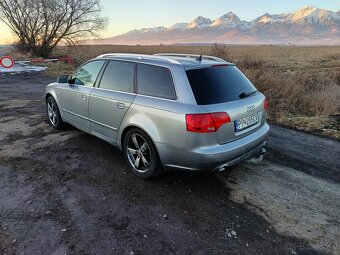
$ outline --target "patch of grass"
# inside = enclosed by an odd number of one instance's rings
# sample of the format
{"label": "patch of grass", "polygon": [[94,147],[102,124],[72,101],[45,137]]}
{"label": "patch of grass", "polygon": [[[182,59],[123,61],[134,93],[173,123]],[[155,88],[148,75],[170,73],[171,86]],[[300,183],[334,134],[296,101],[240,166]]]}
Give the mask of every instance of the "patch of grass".
{"label": "patch of grass", "polygon": [[46,66],[47,68],[43,73],[45,76],[54,77],[56,78],[62,75],[71,74],[74,70],[74,66],[66,64],[67,63],[61,62],[46,62],[44,63],[40,63],[37,65],[42,66]]}
{"label": "patch of grass", "polygon": [[340,131],[338,123],[338,121],[333,118],[327,117],[317,117],[293,116],[289,117],[285,116],[282,116],[276,119],[276,123],[280,124],[284,126],[291,127],[309,132],[316,133],[325,136],[333,138],[340,139]]}
{"label": "patch of grass", "polygon": [[242,69],[244,72],[256,86],[256,87],[268,97],[270,104],[270,116],[274,119],[283,115],[301,115],[310,117],[315,116],[327,116],[332,114],[336,114],[340,112],[340,86],[338,78],[340,74],[340,69],[324,70],[319,70],[315,71],[309,70],[282,73],[275,69],[259,68],[261,69]]}

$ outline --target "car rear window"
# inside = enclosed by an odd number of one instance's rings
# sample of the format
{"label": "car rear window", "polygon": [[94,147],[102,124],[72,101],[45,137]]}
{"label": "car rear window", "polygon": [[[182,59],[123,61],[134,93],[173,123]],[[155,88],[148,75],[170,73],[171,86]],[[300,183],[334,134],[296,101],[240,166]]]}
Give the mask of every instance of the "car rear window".
{"label": "car rear window", "polygon": [[176,99],[176,95],[172,78],[170,71],[166,68],[162,67],[143,64],[139,64],[137,67],[137,83],[138,93],[141,94],[156,97],[175,100]]}
{"label": "car rear window", "polygon": [[212,67],[199,69],[187,70],[186,73],[188,78],[197,103],[199,105],[204,105],[222,103],[241,99],[240,98],[240,94],[244,93],[247,94],[256,91],[256,89],[254,86],[240,70],[235,66],[216,66]]}

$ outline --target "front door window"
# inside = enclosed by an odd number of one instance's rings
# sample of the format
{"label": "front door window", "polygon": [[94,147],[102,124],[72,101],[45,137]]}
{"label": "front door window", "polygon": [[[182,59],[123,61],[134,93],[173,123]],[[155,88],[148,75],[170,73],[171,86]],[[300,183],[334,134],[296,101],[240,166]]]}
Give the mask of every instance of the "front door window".
{"label": "front door window", "polygon": [[85,64],[75,71],[76,72],[72,75],[71,82],[72,83],[78,85],[83,85],[87,87],[93,87],[99,73],[105,61],[103,60],[99,60],[95,61],[92,61],[88,63]]}

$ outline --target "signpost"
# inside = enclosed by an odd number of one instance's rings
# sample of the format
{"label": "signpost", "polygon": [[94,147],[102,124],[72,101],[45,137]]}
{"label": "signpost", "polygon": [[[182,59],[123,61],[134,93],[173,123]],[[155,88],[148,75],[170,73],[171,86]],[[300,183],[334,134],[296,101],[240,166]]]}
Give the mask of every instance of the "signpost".
{"label": "signpost", "polygon": [[0,66],[2,66],[4,68],[11,68],[13,67],[15,63],[13,59],[9,56],[4,56],[0,58]]}

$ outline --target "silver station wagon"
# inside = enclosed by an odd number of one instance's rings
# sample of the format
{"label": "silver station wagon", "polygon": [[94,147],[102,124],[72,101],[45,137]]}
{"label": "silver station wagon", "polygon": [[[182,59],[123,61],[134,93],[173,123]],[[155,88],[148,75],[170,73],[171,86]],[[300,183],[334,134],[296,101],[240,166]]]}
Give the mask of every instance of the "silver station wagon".
{"label": "silver station wagon", "polygon": [[130,168],[135,175],[142,178],[151,178],[163,170],[204,171],[222,171],[226,168],[252,156],[259,156],[265,152],[264,148],[269,130],[269,126],[266,121],[267,101],[264,97],[235,65],[215,57],[184,54],[161,54],[151,55],[129,54],[113,54],[102,55],[83,64],[72,74],[59,77],[56,83],[49,84],[46,88],[46,104],[48,119],[54,128],[60,128],[66,122],[86,132],[97,136],[122,150]]}

